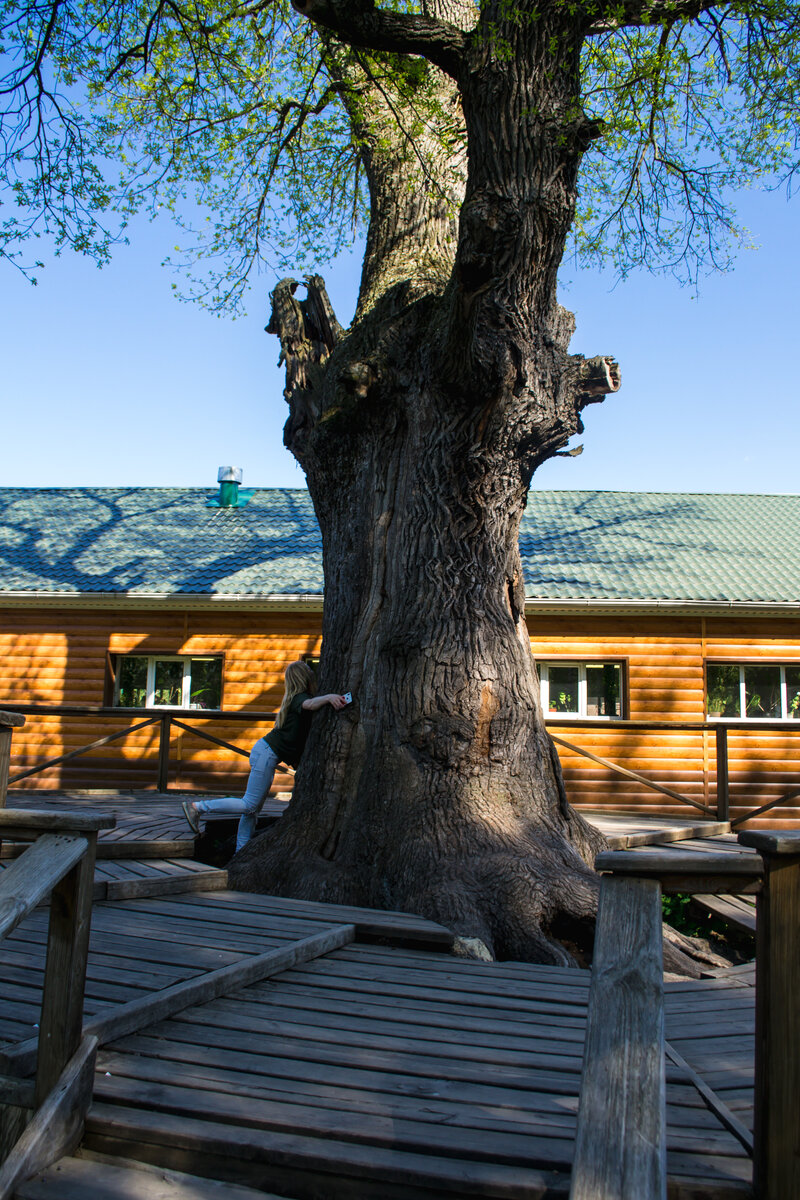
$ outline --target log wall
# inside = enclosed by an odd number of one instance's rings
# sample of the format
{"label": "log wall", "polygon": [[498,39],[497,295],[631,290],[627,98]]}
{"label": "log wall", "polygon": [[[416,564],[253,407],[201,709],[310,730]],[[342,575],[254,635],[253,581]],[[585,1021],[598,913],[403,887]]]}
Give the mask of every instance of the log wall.
{"label": "log wall", "polygon": [[[108,702],[108,655],[137,652],[142,654],[223,655],[223,707],[236,710],[274,710],[281,700],[283,670],[288,661],[321,651],[321,613],[186,612],[25,609],[0,609],[0,647],[4,668],[0,688],[0,709],[23,703],[98,705]],[[530,620],[532,650],[538,660],[620,661],[623,665],[624,716],[637,721],[702,721],[705,713],[705,660],[800,662],[800,624],[789,620],[680,617],[538,616]],[[601,719],[593,729],[553,727],[559,736],[713,807],[716,783],[714,733],[605,730]],[[762,731],[752,722],[729,735],[729,767],[732,817],[800,785],[800,722],[783,732]],[[25,781],[30,788],[154,788],[159,729],[152,727]],[[568,793],[573,802],[595,808],[630,808],[688,818],[698,813],[565,749],[561,753]],[[14,736],[11,774],[121,729],[121,719],[32,715]],[[247,761],[182,731],[172,730],[170,787],[241,793],[247,772]],[[259,723],[209,722],[208,731],[247,750],[265,730]],[[800,826],[800,804],[796,801],[769,814],[758,824]],[[292,775],[279,772],[273,790],[289,790]]]}
{"label": "log wall", "polygon": [[[207,612],[69,611],[0,609],[0,649],[5,667],[0,693],[9,703],[100,705],[108,701],[108,656],[127,653],[196,655],[223,654],[223,708],[265,711],[276,710],[283,694],[283,672],[287,663],[306,654],[318,655],[321,642],[321,614]],[[159,730],[154,726],[23,781],[26,788],[152,788],[155,784]],[[181,730],[173,729],[170,746],[170,787],[241,793],[247,776],[247,760]],[[94,741],[124,727],[127,719],[30,715],[22,736],[13,740],[11,774]],[[213,721],[197,726],[246,750],[267,730],[259,723]],[[290,773],[278,771],[273,790],[290,790],[293,779]],[[160,712],[152,709],[142,713],[143,717]]]}
{"label": "log wall", "polygon": [[[800,624],[787,618],[774,620],[694,617],[562,617],[537,617],[529,621],[532,650],[538,661],[622,661],[626,702],[624,717],[644,721],[703,721],[705,716],[705,662],[714,660],[800,662]],[[553,730],[558,736],[713,808],[716,803],[715,731],[668,733],[654,731],[604,730],[600,719],[595,729],[570,729],[565,723]],[[800,785],[800,723],[787,722],[786,733],[759,729],[757,722],[748,722],[729,734],[730,817],[735,818]],[[568,794],[573,801],[596,809],[631,809],[686,818],[703,815],[687,806],[621,777],[583,757],[559,748]],[[765,815],[753,824],[800,827],[800,804],[796,800]]]}

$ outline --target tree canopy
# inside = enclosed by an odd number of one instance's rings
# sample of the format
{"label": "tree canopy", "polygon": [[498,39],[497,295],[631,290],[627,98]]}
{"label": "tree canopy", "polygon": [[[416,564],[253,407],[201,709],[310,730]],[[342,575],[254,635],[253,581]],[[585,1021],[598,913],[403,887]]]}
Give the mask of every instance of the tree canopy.
{"label": "tree canopy", "polygon": [[35,239],[44,234],[104,261],[130,213],[170,208],[187,228],[182,251],[194,277],[188,291],[216,309],[237,308],[254,266],[303,267],[327,262],[365,226],[371,208],[364,158],[389,138],[407,161],[407,186],[437,189],[455,218],[463,191],[465,131],[457,106],[441,84],[442,71],[457,77],[466,46],[503,56],[513,54],[508,25],[541,22],[557,8],[572,14],[581,32],[581,104],[589,123],[570,247],[586,262],[611,262],[621,274],[638,265],[692,277],[706,265],[726,267],[737,232],[730,194],[755,181],[791,184],[798,166],[798,6],[779,0],[748,0],[712,5],[699,0],[453,0],[437,3],[301,0],[148,0],[116,4],[102,0],[7,0],[0,5],[0,146],[4,175],[0,253],[28,272],[35,270]]}

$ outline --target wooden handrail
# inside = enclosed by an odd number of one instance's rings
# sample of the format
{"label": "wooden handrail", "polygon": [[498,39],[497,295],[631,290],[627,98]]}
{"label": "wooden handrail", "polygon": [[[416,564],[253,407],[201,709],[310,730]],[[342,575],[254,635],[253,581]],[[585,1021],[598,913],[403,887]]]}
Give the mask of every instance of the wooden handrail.
{"label": "wooden handrail", "polygon": [[[596,1195],[662,1200],[661,1183],[656,1190],[625,1191],[616,1189],[613,1163],[630,1159],[631,1149],[622,1144],[623,1126],[608,1125],[602,1150],[593,1145],[592,1131],[580,1126],[593,1110],[594,1073],[599,1068],[590,1062],[590,1049],[600,1035],[592,1032],[593,1024],[608,1023],[621,999],[604,995],[601,974],[610,971],[623,984],[631,955],[653,953],[662,933],[649,931],[650,950],[632,945],[630,936],[618,936],[624,919],[617,913],[615,937],[604,937],[603,915],[609,893],[623,897],[629,907],[645,902],[652,907],[650,893],[621,892],[623,883],[647,885],[660,898],[661,891],[753,893],[757,894],[754,1189],[757,1200],[781,1200],[800,1195],[800,1135],[796,1107],[800,1083],[800,832],[749,831],[739,834],[742,853],[694,854],[654,847],[635,851],[612,851],[597,855],[596,866],[603,874],[598,929],[601,976],[596,990],[593,977],[576,1145],[575,1188],[583,1187],[585,1178],[594,1182],[595,1192],[575,1190],[571,1200]],[[629,994],[638,995],[639,1013],[628,1017],[631,1028],[644,1027],[653,1000],[634,988]],[[623,1089],[640,1087],[631,1055],[625,1057],[629,1069],[614,1075],[614,1087]],[[660,1102],[656,1081],[649,1082],[649,1108]],[[606,1103],[611,1111],[620,1102],[609,1094]],[[659,1132],[658,1143],[665,1144],[665,1124]],[[611,952],[612,967],[604,960]]]}
{"label": "wooden handrail", "polygon": [[714,816],[713,810],[707,806],[650,779],[640,773],[632,771],[561,738],[551,734],[552,739],[555,743],[589,759],[624,777],[633,779],[641,783],[648,788],[659,792],[697,809],[710,816]]}
{"label": "wooden handrail", "polygon": [[163,715],[198,720],[214,720],[256,722],[274,720],[277,715],[277,710],[235,710],[184,708],[161,706],[153,708],[126,708],[114,706],[26,704],[12,704],[9,715],[13,716],[17,714],[67,716],[100,716],[122,718],[136,716],[148,713],[155,719]]}
{"label": "wooden handrail", "polygon": [[62,755],[53,757],[34,767],[19,773],[9,779],[9,784],[14,784],[30,776],[84,754],[121,738],[128,734],[157,723],[159,719],[158,717],[151,717],[138,723],[68,752]]}
{"label": "wooden handrail", "polygon": [[[14,1099],[32,1099],[36,1114],[27,1126],[17,1105],[15,1118],[5,1124],[0,1144],[0,1200],[11,1195],[24,1170],[37,1171],[48,1152],[67,1153],[77,1144],[91,1093],[91,1078],[96,1040],[89,1039],[80,1051],[97,835],[100,829],[114,827],[114,816],[1,809],[0,836],[34,840],[0,877],[0,939],[8,934],[50,893],[50,911],[33,1097],[24,1086],[13,1091]],[[6,1071],[14,1067],[6,1054],[1,1058]]]}
{"label": "wooden handrail", "polygon": [[97,1039],[88,1035],[81,1042],[59,1076],[57,1084],[26,1126],[18,1140],[0,1166],[0,1200],[11,1200],[21,1183],[48,1167],[58,1159],[73,1152],[82,1138],[85,1119],[91,1101],[96,1061]]}
{"label": "wooden handrail", "polygon": [[0,875],[0,939],[4,938],[49,895],[54,886],[79,862],[88,849],[87,839],[78,835],[45,834],[31,846]]}

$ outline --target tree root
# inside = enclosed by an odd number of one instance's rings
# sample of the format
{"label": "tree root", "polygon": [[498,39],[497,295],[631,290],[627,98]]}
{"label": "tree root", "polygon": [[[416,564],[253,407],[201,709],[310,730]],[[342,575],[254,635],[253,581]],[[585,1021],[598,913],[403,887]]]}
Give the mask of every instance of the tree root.
{"label": "tree root", "polygon": [[708,944],[704,939],[686,936],[680,933],[671,926],[664,922],[663,931],[664,936],[663,944],[664,972],[692,978],[700,978],[703,974],[702,966],[725,967],[731,965],[729,960],[713,952]]}
{"label": "tree root", "polygon": [[[591,966],[600,878],[589,864],[606,841],[571,810],[570,833],[579,846],[571,845],[557,829],[539,828],[516,841],[489,840],[484,829],[482,840],[430,853],[430,843],[396,850],[380,863],[330,860],[303,847],[302,831],[291,831],[287,813],[280,825],[252,840],[229,864],[229,878],[232,888],[322,902],[408,912],[439,923],[454,932],[468,954],[471,946],[492,958],[567,967]],[[700,978],[705,967],[730,965],[701,939],[686,937],[665,923],[663,946],[664,971],[689,978]]]}

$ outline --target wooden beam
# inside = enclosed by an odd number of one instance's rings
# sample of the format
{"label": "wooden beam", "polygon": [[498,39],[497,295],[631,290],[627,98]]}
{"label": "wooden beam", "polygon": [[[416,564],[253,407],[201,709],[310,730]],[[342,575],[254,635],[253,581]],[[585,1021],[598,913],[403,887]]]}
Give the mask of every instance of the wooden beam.
{"label": "wooden beam", "polygon": [[698,874],[665,874],[654,877],[659,879],[663,894],[688,894],[693,896],[701,894],[715,895],[758,895],[763,885],[761,878],[751,879],[738,875],[703,874],[698,870]]}
{"label": "wooden beam", "polygon": [[32,1080],[21,1080],[10,1076],[0,1075],[0,1092],[3,1104],[32,1109],[35,1105],[34,1092],[34,1084]]}
{"label": "wooden beam", "polygon": [[0,835],[6,836],[17,835],[34,836],[44,832],[71,833],[86,833],[113,828],[117,822],[115,816],[105,813],[95,814],[70,811],[62,812],[47,810],[36,810],[5,808],[0,813]]}
{"label": "wooden beam", "polygon": [[209,869],[209,872],[194,872],[173,877],[157,878],[144,877],[118,880],[109,880],[105,886],[104,898],[115,901],[134,898],[142,898],[184,893],[188,891],[207,891],[224,890],[228,889],[227,870]]}
{"label": "wooden beam", "polygon": [[[240,960],[226,967],[178,983],[150,995],[102,1012],[84,1023],[83,1033],[95,1036],[103,1044],[134,1032],[154,1022],[166,1019],[188,1007],[203,1003],[306,962],[355,941],[355,925],[339,925],[284,947]],[[36,1059],[36,1039],[28,1039],[4,1050],[0,1057],[0,1065],[11,1073],[26,1074],[33,1070]]]}
{"label": "wooden beam", "polygon": [[0,724],[0,809],[5,808],[10,766],[10,755],[12,731],[10,727]]}
{"label": "wooden beam", "polygon": [[730,817],[729,794],[729,772],[727,730],[726,726],[716,726],[716,786],[717,818],[722,821],[728,821]]}
{"label": "wooden beam", "polygon": [[765,886],[758,900],[756,936],[756,1015],[754,1191],[759,1200],[780,1200],[800,1196],[800,1124],[797,1107],[800,1090],[800,871],[800,830],[784,833],[748,831],[739,835],[739,842],[758,850],[765,864]]}
{"label": "wooden beam", "polygon": [[711,851],[700,853],[696,851],[685,851],[674,845],[663,847],[648,847],[640,849],[602,852],[596,857],[595,866],[598,871],[644,878],[658,878],[663,875],[679,876],[716,875],[737,877],[741,880],[757,880],[763,877],[764,871],[763,865],[758,856],[747,852]]}
{"label": "wooden beam", "polygon": [[87,837],[77,835],[47,834],[27,848],[26,852],[5,869],[0,877],[0,939],[4,938],[40,903],[47,897],[51,890],[81,859],[88,849]]}
{"label": "wooden beam", "polygon": [[713,1112],[738,1141],[749,1155],[753,1155],[753,1138],[751,1133],[721,1100],[713,1090],[709,1088],[699,1074],[695,1071],[669,1042],[665,1042],[665,1053],[668,1059],[683,1072],[701,1096],[709,1111]]}
{"label": "wooden beam", "polygon": [[85,1118],[91,1100],[97,1045],[96,1038],[86,1037],[70,1060],[45,1101],[32,1118],[0,1169],[0,1200],[10,1200],[20,1183],[47,1167],[63,1155],[72,1153],[81,1140]]}
{"label": "wooden beam", "polygon": [[596,930],[570,1200],[666,1200],[666,1125],[661,893],[658,881],[603,877]]}
{"label": "wooden beam", "polygon": [[160,720],[157,785],[158,791],[163,794],[168,791],[169,773],[170,731],[171,720],[169,715],[162,715]]}

